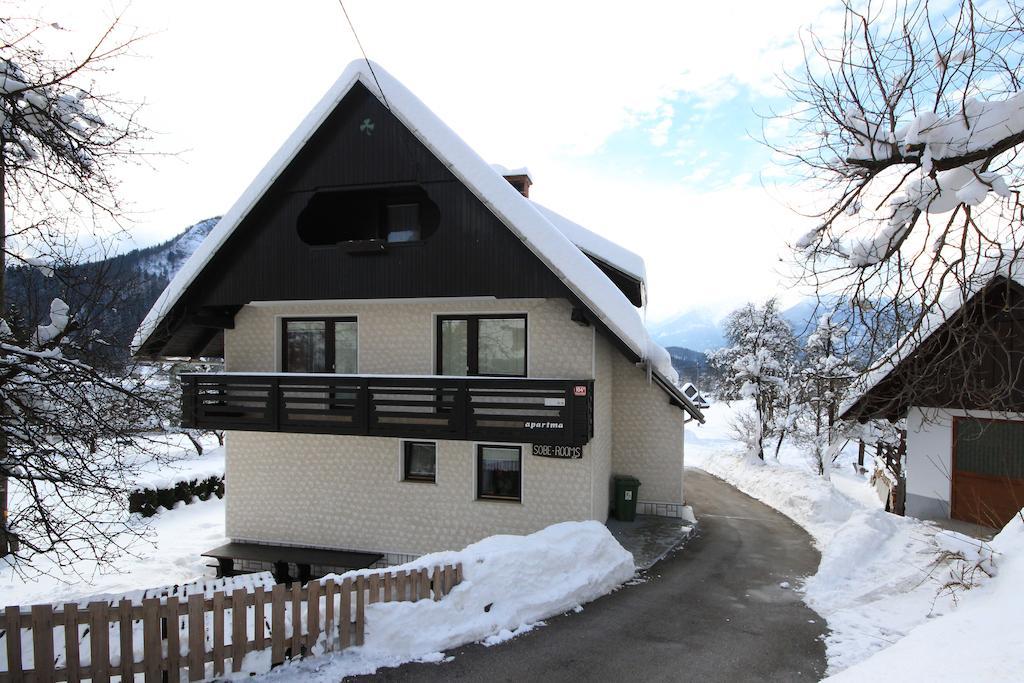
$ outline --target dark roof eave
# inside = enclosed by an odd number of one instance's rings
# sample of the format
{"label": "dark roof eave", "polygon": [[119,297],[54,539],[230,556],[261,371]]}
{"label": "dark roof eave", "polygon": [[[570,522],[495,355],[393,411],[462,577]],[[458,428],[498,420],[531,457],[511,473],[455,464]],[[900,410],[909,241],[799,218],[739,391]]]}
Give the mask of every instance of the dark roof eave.
{"label": "dark roof eave", "polygon": [[652,373],[654,380],[669,394],[670,402],[679,407],[689,414],[701,424],[705,424],[705,418],[701,410],[670,381],[666,378],[658,371],[654,370]]}

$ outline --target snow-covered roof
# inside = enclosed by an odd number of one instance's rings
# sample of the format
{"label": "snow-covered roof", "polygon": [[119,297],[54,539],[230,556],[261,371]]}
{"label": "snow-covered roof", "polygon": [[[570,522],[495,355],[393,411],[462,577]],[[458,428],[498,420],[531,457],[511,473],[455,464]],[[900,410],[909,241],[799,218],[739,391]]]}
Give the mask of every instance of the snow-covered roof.
{"label": "snow-covered roof", "polygon": [[528,167],[509,168],[499,164],[490,164],[490,167],[496,172],[504,177],[526,176],[532,184],[534,181]]}
{"label": "snow-covered roof", "polygon": [[840,407],[840,415],[845,418],[847,412],[891,374],[969,301],[996,278],[1004,277],[1024,287],[1024,265],[1021,261],[993,259],[979,264],[964,286],[941,299],[916,329],[907,334],[883,354],[884,362],[861,379]]}
{"label": "snow-covered roof", "polygon": [[[544,212],[518,192],[413,94],[378,64],[373,64],[373,73],[365,59],[351,63],[326,94],[305,118],[170,282],[143,321],[133,340],[132,351],[138,352],[211,259],[350,90],[359,82],[375,96],[548,267],[615,336],[642,360],[648,361],[656,372],[673,383],[678,380],[668,352],[650,338],[639,313],[626,297],[575,244],[551,220],[558,220],[552,212]],[[575,234],[591,244],[591,248],[608,253],[610,243],[592,234],[584,235],[579,228]],[[691,403],[695,415],[701,414]],[[632,272],[639,270],[633,262]]]}
{"label": "snow-covered roof", "polygon": [[583,252],[608,264],[642,282],[646,282],[645,264],[642,257],[570,220],[536,202],[531,202],[544,217]]}

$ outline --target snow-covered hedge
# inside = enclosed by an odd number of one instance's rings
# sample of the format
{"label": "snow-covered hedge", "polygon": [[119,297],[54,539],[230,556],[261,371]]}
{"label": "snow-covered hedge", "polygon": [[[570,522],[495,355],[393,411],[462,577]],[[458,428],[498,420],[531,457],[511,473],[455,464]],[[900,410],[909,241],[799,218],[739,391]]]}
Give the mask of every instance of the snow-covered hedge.
{"label": "snow-covered hedge", "polygon": [[162,508],[170,510],[179,502],[189,504],[196,499],[204,501],[208,500],[213,496],[223,498],[225,491],[224,476],[212,476],[205,479],[193,479],[185,481],[179,481],[169,488],[148,488],[134,491],[129,494],[129,512],[138,513],[145,517],[150,517],[156,514]]}

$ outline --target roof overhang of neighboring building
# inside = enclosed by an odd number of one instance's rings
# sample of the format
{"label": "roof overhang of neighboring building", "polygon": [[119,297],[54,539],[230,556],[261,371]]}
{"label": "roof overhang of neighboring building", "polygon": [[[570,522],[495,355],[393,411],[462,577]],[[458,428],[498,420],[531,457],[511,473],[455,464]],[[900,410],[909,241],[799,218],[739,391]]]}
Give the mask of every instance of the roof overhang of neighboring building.
{"label": "roof overhang of neighboring building", "polygon": [[962,363],[955,351],[958,331],[973,324],[974,317],[986,306],[1000,311],[1012,305],[1016,309],[1024,304],[1024,287],[1016,267],[1000,267],[989,265],[982,268],[965,290],[955,292],[936,306],[934,311],[923,319],[917,329],[908,334],[882,356],[887,359],[860,382],[850,398],[840,409],[840,419],[866,421],[872,419],[898,420],[905,417],[910,406],[941,408],[990,409],[983,399],[984,391],[958,391],[943,381],[963,374],[964,369],[957,367],[953,373],[945,371],[952,364]]}

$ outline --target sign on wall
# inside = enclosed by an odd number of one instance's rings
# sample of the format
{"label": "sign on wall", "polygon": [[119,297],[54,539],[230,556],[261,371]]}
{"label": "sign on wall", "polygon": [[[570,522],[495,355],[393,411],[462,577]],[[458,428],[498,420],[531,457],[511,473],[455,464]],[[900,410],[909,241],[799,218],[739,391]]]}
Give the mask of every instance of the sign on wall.
{"label": "sign on wall", "polygon": [[560,446],[540,444],[532,444],[532,455],[540,457],[558,458],[569,459],[581,459],[583,454],[582,452],[583,446]]}

